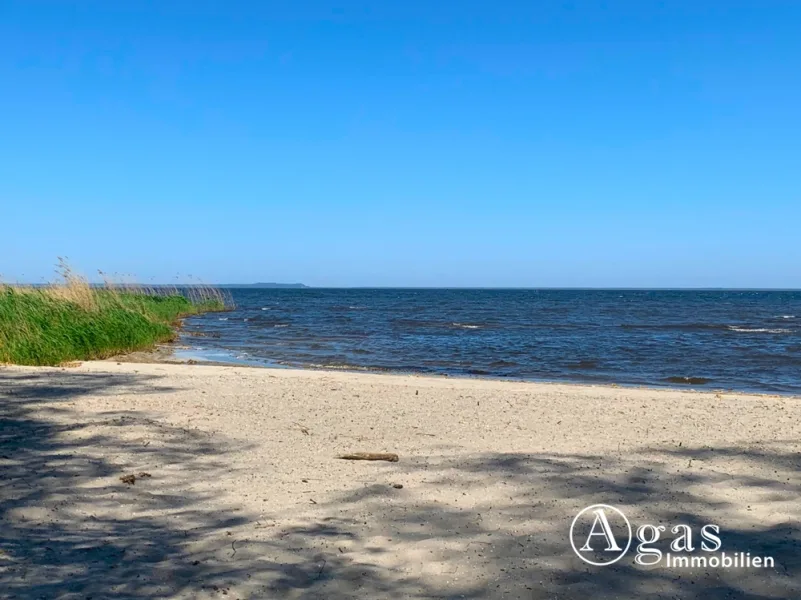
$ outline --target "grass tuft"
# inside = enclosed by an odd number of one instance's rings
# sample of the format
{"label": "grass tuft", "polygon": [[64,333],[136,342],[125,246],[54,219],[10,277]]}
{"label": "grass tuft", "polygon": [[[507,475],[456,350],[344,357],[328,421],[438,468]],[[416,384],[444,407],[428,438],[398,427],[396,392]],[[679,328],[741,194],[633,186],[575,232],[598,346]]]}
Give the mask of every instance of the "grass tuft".
{"label": "grass tuft", "polygon": [[152,348],[153,344],[173,340],[180,317],[205,312],[227,310],[233,303],[223,293],[208,286],[176,287],[148,287],[107,283],[103,286],[93,286],[84,278],[76,274],[63,260],[59,259],[60,281],[44,287],[0,285],[0,362],[27,365],[57,365],[68,361],[104,358],[122,353]]}

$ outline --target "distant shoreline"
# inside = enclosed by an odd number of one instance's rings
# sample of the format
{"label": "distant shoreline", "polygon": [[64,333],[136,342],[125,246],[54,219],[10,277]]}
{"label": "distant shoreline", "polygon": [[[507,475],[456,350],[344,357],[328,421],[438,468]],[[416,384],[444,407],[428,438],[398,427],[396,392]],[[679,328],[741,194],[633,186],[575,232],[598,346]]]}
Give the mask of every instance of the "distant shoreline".
{"label": "distant shoreline", "polygon": [[[554,286],[514,287],[492,286],[325,286],[308,285],[303,283],[268,283],[241,283],[209,284],[209,287],[223,289],[299,289],[320,291],[333,290],[358,290],[362,291],[377,290],[444,291],[528,291],[537,292],[576,291],[599,292],[781,292],[795,293],[801,292],[801,288],[697,287],[562,287]],[[197,287],[197,284],[187,283],[138,283],[114,284],[119,288],[134,288],[147,287],[157,289],[163,288],[178,289]],[[6,287],[20,287],[41,288],[50,286],[50,283],[32,282],[3,282]],[[105,288],[105,282],[90,282],[89,287]]]}
{"label": "distant shoreline", "polygon": [[310,287],[302,283],[282,283],[266,282],[268,283],[258,282],[259,283],[245,284],[220,284],[214,287],[230,289],[303,289],[307,289]]}

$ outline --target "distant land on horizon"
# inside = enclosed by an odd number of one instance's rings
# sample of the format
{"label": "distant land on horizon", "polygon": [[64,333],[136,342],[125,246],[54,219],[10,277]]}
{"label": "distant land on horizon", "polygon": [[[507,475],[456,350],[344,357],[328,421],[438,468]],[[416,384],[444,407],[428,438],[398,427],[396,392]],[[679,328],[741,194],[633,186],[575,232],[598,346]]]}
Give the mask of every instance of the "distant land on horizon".
{"label": "distant land on horizon", "polygon": [[[265,289],[286,288],[298,289],[311,287],[301,283],[286,283],[264,282],[249,284],[208,284],[208,287],[225,288],[261,288]],[[171,283],[127,283],[114,283],[113,285],[122,288],[128,287],[131,288],[172,288],[195,287],[199,285],[204,288],[207,284],[196,284],[191,282]],[[38,283],[19,283],[10,285],[18,285],[36,287],[47,287],[54,284],[50,283]],[[89,282],[90,287],[101,288],[106,286],[106,283],[94,282]]]}
{"label": "distant land on horizon", "polygon": [[[526,290],[533,291],[636,291],[663,292],[668,291],[683,292],[801,292],[801,288],[734,287],[609,287],[586,287],[576,286],[572,287],[534,286],[447,286],[443,287],[429,286],[322,286],[311,286],[301,283],[260,282],[253,283],[201,284],[189,282],[170,283],[127,282],[112,284],[119,287],[144,288],[165,288],[207,286],[225,289],[241,288],[248,289],[321,289],[386,290],[462,290],[466,291],[477,290],[520,291]],[[0,282],[0,289],[4,285],[13,287],[20,286],[37,288],[52,286],[53,282]],[[105,287],[107,283],[89,282],[90,287]]]}
{"label": "distant land on horizon", "polygon": [[246,284],[221,284],[216,287],[225,288],[266,288],[270,289],[275,288],[306,288],[310,287],[301,283],[287,283],[265,282],[256,282],[258,283]]}

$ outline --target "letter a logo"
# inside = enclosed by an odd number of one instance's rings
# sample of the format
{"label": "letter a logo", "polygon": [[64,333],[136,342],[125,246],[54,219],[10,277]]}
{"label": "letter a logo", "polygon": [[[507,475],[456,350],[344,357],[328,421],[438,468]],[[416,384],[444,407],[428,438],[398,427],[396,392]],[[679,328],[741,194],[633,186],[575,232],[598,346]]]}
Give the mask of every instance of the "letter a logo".
{"label": "letter a logo", "polygon": [[[581,549],[582,552],[590,552],[594,549],[590,546],[593,536],[599,536],[604,537],[607,543],[606,551],[611,551],[620,552],[622,549],[618,546],[610,525],[603,508],[597,508],[592,511],[595,515],[595,519],[591,528],[590,532],[584,545]],[[601,531],[597,532],[595,527],[600,525]]]}
{"label": "letter a logo", "polygon": [[[570,542],[575,553],[584,561],[592,565],[601,566],[615,563],[625,555],[631,545],[632,537],[632,531],[629,521],[620,510],[608,505],[598,504],[587,507],[578,513],[571,524],[570,533]],[[622,540],[625,535],[625,548],[620,547],[615,531]],[[583,544],[578,548],[577,541]]]}

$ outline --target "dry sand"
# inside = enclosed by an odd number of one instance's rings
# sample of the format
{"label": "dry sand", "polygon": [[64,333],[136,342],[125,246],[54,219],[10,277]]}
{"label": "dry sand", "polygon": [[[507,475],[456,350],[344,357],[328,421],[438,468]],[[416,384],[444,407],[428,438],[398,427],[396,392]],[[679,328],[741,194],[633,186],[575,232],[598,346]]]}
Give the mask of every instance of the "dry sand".
{"label": "dry sand", "polygon": [[[0,597],[27,598],[587,598],[801,598],[800,462],[801,402],[798,398],[441,378],[206,366],[96,362],[69,369],[0,367]],[[567,531],[576,512],[594,502],[619,506],[634,524],[719,524],[724,550],[774,556],[776,569],[647,569],[633,565],[631,553],[613,566],[593,567],[580,561],[570,548]],[[333,457],[352,451],[396,452],[400,462],[349,462]],[[150,473],[129,486],[120,476]]]}

